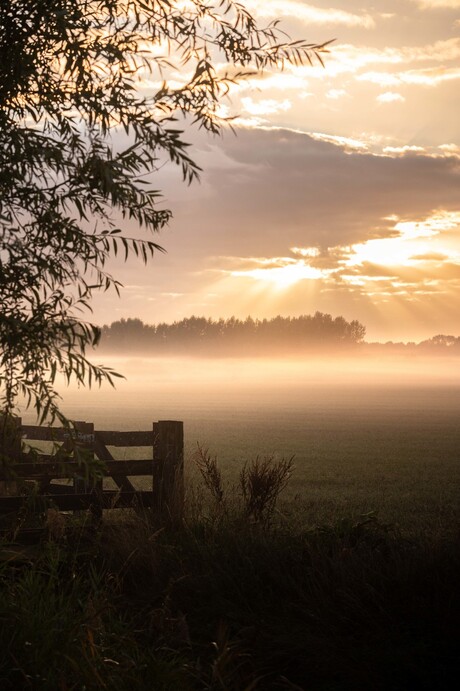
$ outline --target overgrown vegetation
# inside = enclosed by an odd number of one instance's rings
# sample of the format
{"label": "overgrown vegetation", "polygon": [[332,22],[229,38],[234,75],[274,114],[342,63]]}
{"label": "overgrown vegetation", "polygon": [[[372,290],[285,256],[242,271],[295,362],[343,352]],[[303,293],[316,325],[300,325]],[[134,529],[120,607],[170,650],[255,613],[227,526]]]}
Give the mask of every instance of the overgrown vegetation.
{"label": "overgrown vegetation", "polygon": [[[239,691],[307,691],[372,689],[376,691],[451,690],[457,681],[460,549],[457,539],[424,541],[404,538],[374,515],[347,517],[332,525],[293,527],[274,507],[290,471],[290,462],[250,462],[234,491],[223,483],[216,459],[201,448],[196,456],[205,484],[188,495],[185,524],[171,532],[151,522],[148,515],[125,517],[92,535],[72,529],[70,519],[48,521],[48,536],[36,550],[3,544],[0,571],[0,674],[3,689],[136,689]],[[263,486],[265,496],[272,496],[259,520],[248,520],[248,508],[253,505]],[[203,501],[202,489],[210,493],[210,501]]]}

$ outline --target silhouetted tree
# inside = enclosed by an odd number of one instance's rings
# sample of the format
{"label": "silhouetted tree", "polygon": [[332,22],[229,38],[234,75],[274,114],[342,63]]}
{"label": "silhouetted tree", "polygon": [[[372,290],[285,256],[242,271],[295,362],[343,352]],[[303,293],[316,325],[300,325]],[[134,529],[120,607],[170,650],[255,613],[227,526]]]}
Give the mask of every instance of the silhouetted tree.
{"label": "silhouetted tree", "polygon": [[[186,183],[198,177],[199,168],[189,155],[183,133],[175,125],[178,114],[214,133],[220,130],[219,106],[230,85],[251,71],[313,61],[325,47],[301,41],[288,41],[275,22],[262,29],[242,4],[227,0],[213,2],[162,0],[1,0],[0,11],[0,407],[11,412],[20,393],[35,407],[41,419],[60,415],[54,383],[58,371],[82,384],[113,378],[110,370],[92,365],[86,357],[87,347],[98,343],[99,329],[83,320],[80,313],[88,308],[94,290],[120,289],[120,284],[106,269],[107,257],[120,251],[147,260],[160,246],[148,239],[140,240],[123,235],[123,221],[130,219],[150,231],[159,231],[169,220],[171,212],[160,205],[161,194],[144,178],[167,160],[180,167]],[[182,67],[183,83],[167,81],[173,67]],[[222,61],[230,65],[228,73],[221,68]],[[123,134],[115,145],[112,134]]]}
{"label": "silhouetted tree", "polygon": [[365,334],[365,327],[357,321],[348,322],[342,317],[333,318],[328,314],[317,312],[313,315],[304,315],[296,318],[278,316],[272,319],[255,320],[250,317],[243,321],[233,317],[226,320],[214,320],[194,316],[169,324],[146,326],[137,319],[123,319],[103,328],[102,345],[120,350],[127,349],[147,349],[152,351],[175,350],[189,351],[190,347],[196,349],[205,346],[206,351],[212,354],[220,352],[221,348],[242,352],[246,349],[267,352],[275,348],[288,348],[301,351],[320,344],[337,345],[356,345],[363,341]]}

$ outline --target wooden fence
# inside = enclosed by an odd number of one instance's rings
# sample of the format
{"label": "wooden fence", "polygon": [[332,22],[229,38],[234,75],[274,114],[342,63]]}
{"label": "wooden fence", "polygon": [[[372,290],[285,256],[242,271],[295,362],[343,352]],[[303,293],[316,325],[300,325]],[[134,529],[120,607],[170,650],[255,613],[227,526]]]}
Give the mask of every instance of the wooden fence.
{"label": "wooden fence", "polygon": [[[73,430],[58,428],[21,425],[20,418],[15,418],[14,425],[17,431],[4,437],[1,450],[4,456],[11,461],[0,468],[0,504],[0,514],[16,512],[26,506],[33,511],[39,511],[51,506],[63,511],[80,511],[90,509],[94,517],[101,519],[103,509],[131,507],[151,507],[163,521],[180,521],[183,504],[184,485],[183,446],[183,423],[178,421],[154,421],[151,431],[107,431],[95,430],[93,423],[79,421],[73,423]],[[115,460],[107,447],[150,447],[152,457],[147,460]],[[102,462],[104,477],[111,478],[117,489],[105,489],[103,479],[91,477],[85,479],[85,463],[78,462],[78,453],[82,450],[89,467],[97,459]],[[61,448],[57,456],[38,452],[32,456],[24,451],[24,442],[32,448],[35,441],[53,442]],[[148,475],[151,479],[151,488],[144,490],[136,489],[129,478]],[[18,494],[26,483],[32,490],[27,493]],[[63,479],[72,480],[71,484],[54,483]]]}

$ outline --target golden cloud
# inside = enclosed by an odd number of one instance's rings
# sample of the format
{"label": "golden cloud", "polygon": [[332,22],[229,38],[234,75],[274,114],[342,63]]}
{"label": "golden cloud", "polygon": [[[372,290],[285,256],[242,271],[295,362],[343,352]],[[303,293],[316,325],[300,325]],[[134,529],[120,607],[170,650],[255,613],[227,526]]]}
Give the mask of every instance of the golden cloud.
{"label": "golden cloud", "polygon": [[291,102],[287,99],[281,101],[274,99],[263,99],[257,102],[256,102],[250,97],[246,97],[241,99],[242,104],[245,112],[257,116],[262,116],[289,110],[292,106]]}
{"label": "golden cloud", "polygon": [[271,284],[278,289],[286,290],[305,280],[319,282],[325,290],[346,286],[371,298],[425,292],[436,293],[452,288],[452,282],[460,281],[460,254],[438,248],[442,241],[442,234],[460,226],[460,213],[440,211],[423,220],[401,221],[394,217],[394,227],[390,228],[388,237],[373,239],[347,247],[339,246],[320,251],[318,247],[291,247],[292,257],[225,257],[220,259],[220,266],[227,264],[227,268],[220,271],[223,276],[235,279],[249,279],[259,284]]}
{"label": "golden cloud", "polygon": [[385,87],[406,85],[435,86],[443,82],[460,79],[460,68],[448,68],[439,67],[435,68],[428,68],[417,70],[411,70],[395,73],[371,71],[357,76],[358,81],[368,81]]}
{"label": "golden cloud", "polygon": [[460,9],[460,0],[411,0],[414,2],[422,9]]}
{"label": "golden cloud", "polygon": [[333,24],[370,29],[375,27],[375,22],[372,16],[367,13],[362,13],[358,14],[334,8],[322,8],[293,0],[246,0],[245,6],[258,17],[276,18],[288,16],[294,17],[298,20],[310,24],[318,24],[322,25]]}
{"label": "golden cloud", "polygon": [[381,94],[377,97],[377,101],[381,103],[386,103],[403,102],[406,100],[405,99],[401,94],[393,92],[386,92]]}
{"label": "golden cloud", "polygon": [[437,252],[428,253],[410,256],[410,261],[437,262],[442,262],[449,259],[449,255],[443,253]]}

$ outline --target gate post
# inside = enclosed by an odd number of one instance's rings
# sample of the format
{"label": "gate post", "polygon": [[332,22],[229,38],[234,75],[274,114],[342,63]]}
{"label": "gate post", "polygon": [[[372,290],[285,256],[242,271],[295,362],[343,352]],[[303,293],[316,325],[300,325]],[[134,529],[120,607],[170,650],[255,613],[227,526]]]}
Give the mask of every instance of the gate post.
{"label": "gate post", "polygon": [[160,421],[153,424],[153,482],[154,508],[158,518],[167,524],[177,526],[182,521],[184,505],[184,437],[182,421]]}
{"label": "gate post", "polygon": [[[93,517],[96,521],[100,521],[102,517],[102,480],[88,482],[82,477],[74,477],[74,494],[86,494],[91,491],[94,496],[94,501],[91,506],[91,512]],[[74,426],[76,434],[76,438],[75,442],[77,446],[90,452],[90,463],[94,458],[94,448],[95,444],[94,423],[79,421],[75,421]]]}
{"label": "gate post", "polygon": [[[0,464],[5,471],[10,467],[14,469],[14,464],[20,460],[21,453],[22,439],[21,433],[22,419],[10,414],[7,415],[2,413],[0,416]],[[16,480],[2,480],[0,483],[0,495],[7,496],[14,496],[18,494],[18,484]]]}
{"label": "gate post", "polygon": [[[75,437],[74,442],[75,446],[84,449],[91,451],[93,450],[94,442],[94,427],[93,423],[88,423],[84,421],[73,421],[73,424],[75,432]],[[73,482],[75,495],[88,492],[88,484],[82,476],[75,476]]]}

